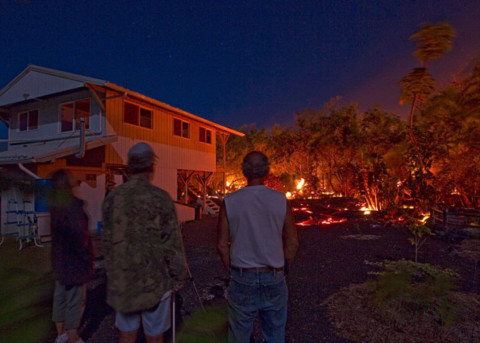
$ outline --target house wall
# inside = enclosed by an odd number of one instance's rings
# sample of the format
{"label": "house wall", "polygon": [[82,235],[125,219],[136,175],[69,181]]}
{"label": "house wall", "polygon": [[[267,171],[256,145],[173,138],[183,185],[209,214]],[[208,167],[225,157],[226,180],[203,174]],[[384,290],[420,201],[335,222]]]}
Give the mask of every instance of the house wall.
{"label": "house wall", "polygon": [[[46,100],[24,103],[11,108],[11,125],[8,138],[13,142],[17,141],[72,138],[76,135],[72,132],[60,132],[59,123],[59,105],[63,103],[86,98],[90,98],[90,130],[103,135],[118,135],[117,142],[105,146],[105,161],[101,168],[67,166],[64,158],[48,163],[35,165],[33,170],[41,178],[48,178],[56,169],[67,168],[78,182],[74,193],[85,202],[85,209],[89,217],[89,230],[96,233],[101,217],[101,205],[105,196],[106,168],[109,164],[126,165],[126,158],[129,148],[137,142],[149,142],[158,157],[152,183],[166,190],[173,199],[177,199],[177,173],[178,169],[214,172],[216,168],[216,139],[215,128],[165,109],[140,100],[127,97],[118,97],[118,93],[106,91],[106,115],[102,117],[102,110],[97,101],[88,90],[82,90],[54,96]],[[149,129],[123,122],[123,109],[125,100],[153,111],[153,128]],[[39,110],[38,129],[29,131],[18,131],[18,113],[29,110]],[[173,135],[173,121],[175,117],[190,123],[190,139]],[[177,205],[177,213],[180,221],[194,220],[194,208]],[[201,126],[212,131],[212,144],[199,142],[199,130]],[[42,235],[49,235],[48,214],[42,214]],[[2,195],[2,211],[4,213],[6,197]],[[24,144],[10,144],[8,149],[13,149]]]}
{"label": "house wall", "polygon": [[[194,120],[183,117],[165,109],[135,99],[123,97],[118,97],[107,101],[106,108],[106,135],[117,134],[118,138],[117,142],[108,145],[106,151],[106,164],[126,164],[126,158],[129,148],[136,143],[143,141],[148,142],[154,150],[158,158],[153,183],[164,189],[176,200],[177,193],[177,169],[208,171],[214,172],[216,168],[216,154],[215,129]],[[124,101],[131,102],[153,111],[153,128],[151,129],[124,123],[123,116]],[[190,138],[185,138],[173,135],[173,121],[175,117],[190,123]],[[212,144],[203,143],[199,141],[199,132],[200,126],[212,130]],[[107,94],[108,98],[116,93]]]}
{"label": "house wall", "polygon": [[[20,104],[11,108],[10,111],[9,149],[13,149],[19,145],[11,144],[23,140],[39,140],[57,138],[72,138],[73,131],[64,132],[60,132],[59,116],[60,104],[86,98],[90,99],[90,131],[102,133],[102,121],[101,108],[95,98],[91,95],[90,90],[82,90],[65,94],[54,96],[45,100],[38,100]],[[18,117],[19,113],[32,110],[38,110],[38,129],[19,131],[19,126]]]}

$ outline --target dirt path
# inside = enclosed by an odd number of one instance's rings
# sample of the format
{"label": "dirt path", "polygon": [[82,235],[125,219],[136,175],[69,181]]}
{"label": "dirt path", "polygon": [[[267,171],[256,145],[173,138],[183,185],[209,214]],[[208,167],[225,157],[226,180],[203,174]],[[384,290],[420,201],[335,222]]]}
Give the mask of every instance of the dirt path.
{"label": "dirt path", "polygon": [[[352,283],[360,283],[366,280],[373,267],[366,265],[364,261],[382,261],[386,259],[413,259],[413,249],[404,230],[391,228],[390,229],[363,227],[345,224],[335,226],[299,228],[300,249],[288,276],[289,296],[289,318],[287,326],[287,342],[309,343],[324,342],[348,342],[337,336],[329,323],[327,311],[321,304],[327,297]],[[183,300],[183,314],[187,315],[199,308],[199,301],[193,286],[197,287],[204,303],[208,303],[213,297],[222,297],[222,289],[226,287],[228,276],[220,261],[215,248],[216,238],[216,217],[206,216],[200,221],[184,224],[183,230],[186,255],[193,279],[186,282],[185,286],[181,293]],[[473,272],[473,264],[459,257],[448,243],[432,237],[420,251],[419,261],[452,268],[458,271],[466,280],[462,289],[471,291],[471,283],[467,281]],[[113,327],[113,315],[106,316],[88,343],[107,342],[116,336]]]}

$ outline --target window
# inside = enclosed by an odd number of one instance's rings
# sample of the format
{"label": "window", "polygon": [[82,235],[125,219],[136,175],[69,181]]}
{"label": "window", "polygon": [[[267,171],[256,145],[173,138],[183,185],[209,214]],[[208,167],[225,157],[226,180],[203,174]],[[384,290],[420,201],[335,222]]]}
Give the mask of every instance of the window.
{"label": "window", "polygon": [[152,128],[152,111],[142,108],[140,110],[140,126],[148,128]]}
{"label": "window", "polygon": [[84,99],[86,100],[81,100],[76,102],[75,105],[75,120],[76,130],[80,129],[80,118],[84,117],[85,121],[85,129],[89,129],[89,121],[90,103],[89,99]]}
{"label": "window", "polygon": [[18,119],[19,123],[19,131],[33,130],[38,128],[38,110],[33,110],[25,112],[19,113]]}
{"label": "window", "polygon": [[125,102],[124,105],[124,122],[130,124],[139,126],[147,128],[151,128],[153,127],[152,123],[153,113],[152,111],[144,108],[141,108],[137,105],[131,103]]}
{"label": "window", "polygon": [[186,138],[190,138],[190,123],[187,122],[176,118],[174,118],[174,123],[173,134],[179,136]]}
{"label": "window", "polygon": [[88,129],[89,127],[90,100],[91,99],[84,99],[77,101],[60,105],[60,128],[61,132],[71,131],[80,129],[80,118],[84,117],[85,121],[85,128]]}
{"label": "window", "polygon": [[211,144],[212,144],[212,132],[211,130],[200,127],[199,134],[199,141],[204,143]]}

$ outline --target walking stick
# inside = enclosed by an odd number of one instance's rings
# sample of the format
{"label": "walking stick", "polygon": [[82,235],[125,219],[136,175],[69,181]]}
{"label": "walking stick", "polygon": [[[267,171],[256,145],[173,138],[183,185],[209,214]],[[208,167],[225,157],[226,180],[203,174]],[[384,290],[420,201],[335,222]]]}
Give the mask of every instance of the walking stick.
{"label": "walking stick", "polygon": [[[187,256],[184,256],[184,260],[188,276],[188,278],[192,283],[195,293],[198,299],[203,312],[206,312],[200,295],[197,288],[192,274],[188,263],[186,257]],[[183,237],[183,224],[181,224],[180,229],[181,232]]]}
{"label": "walking stick", "polygon": [[[206,312],[200,295],[197,288],[192,274],[189,267],[188,263],[186,263],[187,274],[188,272],[189,279],[192,283],[193,287],[198,299],[203,312]],[[186,262],[186,260],[184,261]]]}

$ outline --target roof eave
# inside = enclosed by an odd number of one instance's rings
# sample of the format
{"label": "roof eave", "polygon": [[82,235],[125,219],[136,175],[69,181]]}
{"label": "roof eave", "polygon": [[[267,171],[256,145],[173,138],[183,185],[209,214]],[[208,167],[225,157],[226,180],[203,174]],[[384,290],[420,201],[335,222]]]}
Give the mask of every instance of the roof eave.
{"label": "roof eave", "polygon": [[112,90],[127,94],[133,97],[152,104],[162,108],[166,109],[175,113],[198,121],[213,127],[217,130],[226,133],[231,134],[242,137],[244,133],[237,131],[213,122],[193,114],[167,104],[146,96],[134,91],[129,90],[125,88],[109,82],[106,82],[105,87],[112,89]]}

